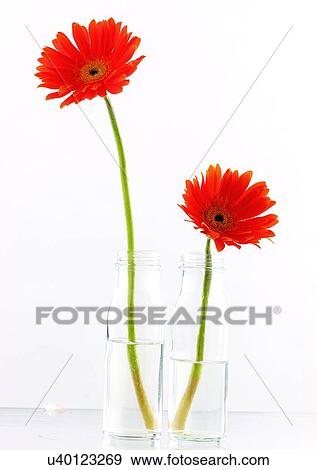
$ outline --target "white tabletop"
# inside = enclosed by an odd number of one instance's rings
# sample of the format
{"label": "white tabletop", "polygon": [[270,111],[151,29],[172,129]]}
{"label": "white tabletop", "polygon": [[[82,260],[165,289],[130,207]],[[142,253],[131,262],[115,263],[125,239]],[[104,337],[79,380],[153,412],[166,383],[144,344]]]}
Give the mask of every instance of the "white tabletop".
{"label": "white tabletop", "polygon": [[[25,424],[33,411],[29,409],[2,409],[0,411],[0,449],[54,449],[58,450],[69,449],[102,449],[114,447],[120,449],[146,449],[154,446],[143,441],[139,442],[124,440],[110,442],[105,440],[101,432],[102,410],[66,410],[62,412],[49,414],[41,409],[37,411],[27,425]],[[296,414],[290,415],[293,426],[289,423],[281,413],[258,413],[230,412],[228,422],[228,436],[222,445],[225,449],[316,449],[317,435],[317,414]],[[180,448],[175,442],[168,441],[167,436],[163,435],[161,441],[155,443],[154,447],[163,448]],[[207,449],[211,444],[191,443],[181,448]]]}

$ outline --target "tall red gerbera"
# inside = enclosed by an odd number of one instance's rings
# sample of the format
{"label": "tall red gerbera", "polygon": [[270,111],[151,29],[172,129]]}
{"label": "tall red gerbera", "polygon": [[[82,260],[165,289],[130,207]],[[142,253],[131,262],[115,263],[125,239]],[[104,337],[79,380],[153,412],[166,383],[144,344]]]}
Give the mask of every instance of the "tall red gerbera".
{"label": "tall red gerbera", "polygon": [[[47,99],[58,98],[69,95],[67,99],[62,103],[60,107],[98,96],[103,97],[107,109],[117,148],[126,223],[128,261],[129,267],[127,275],[127,312],[129,320],[127,327],[127,357],[137,401],[146,429],[156,433],[159,422],[156,411],[148,399],[146,388],[143,383],[136,345],[137,335],[135,330],[134,313],[135,283],[134,254],[135,250],[132,208],[131,204],[125,152],[115,113],[107,93],[120,93],[123,87],[129,83],[128,77],[133,73],[144,56],[134,60],[130,60],[140,43],[140,39],[127,32],[127,26],[123,27],[111,18],[106,21],[97,22],[92,20],[89,25],[88,29],[75,23],[73,25],[73,35],[76,46],[62,33],[58,33],[56,39],[52,41],[55,48],[45,47],[39,60],[40,64],[37,75],[42,81],[39,86],[57,90],[48,95]],[[112,423],[109,423],[109,432],[113,432]],[[116,386],[120,387],[120,380]]]}
{"label": "tall red gerbera", "polygon": [[35,75],[42,80],[40,87],[58,90],[47,95],[46,99],[60,98],[70,94],[68,98],[62,102],[61,107],[87,99],[91,99],[97,96],[104,97],[108,92],[113,94],[120,93],[125,85],[129,83],[128,77],[134,72],[144,56],[138,58],[134,60],[130,60],[140,43],[140,39],[127,32],[127,26],[122,27],[121,22],[115,23],[114,18],[98,22],[92,20],[87,28],[74,22],[72,29],[73,37],[77,47],[72,43],[64,33],[59,32],[56,38],[52,41],[55,48],[45,47],[39,60],[41,65],[36,68],[39,72]]}
{"label": "tall red gerbera", "polygon": [[268,197],[269,190],[265,182],[259,182],[249,186],[252,176],[251,171],[239,175],[238,171],[227,170],[223,176],[219,164],[215,167],[211,165],[206,172],[206,176],[202,175],[201,184],[195,176],[193,181],[187,180],[185,192],[183,196],[185,204],[180,206],[190,218],[196,229],[200,229],[206,236],[214,240],[217,250],[222,251],[226,244],[241,248],[241,244],[253,244],[258,246],[261,239],[275,236],[274,232],[269,229],[278,223],[277,216],[273,214],[258,216],[273,206],[275,202]]}

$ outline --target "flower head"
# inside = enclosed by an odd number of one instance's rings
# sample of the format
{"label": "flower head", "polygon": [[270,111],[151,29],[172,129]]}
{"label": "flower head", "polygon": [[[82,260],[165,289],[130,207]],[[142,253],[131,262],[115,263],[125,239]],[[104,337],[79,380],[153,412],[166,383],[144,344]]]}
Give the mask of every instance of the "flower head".
{"label": "flower head", "polygon": [[232,245],[241,248],[241,244],[253,244],[258,246],[261,239],[275,236],[274,232],[269,229],[278,223],[277,216],[273,214],[258,216],[273,206],[275,202],[268,197],[269,190],[265,182],[259,182],[249,186],[252,176],[251,171],[239,175],[238,171],[227,170],[223,175],[219,165],[213,166],[211,165],[206,172],[206,176],[202,175],[201,184],[195,176],[193,181],[187,180],[185,192],[183,195],[184,203],[181,207],[198,229],[208,237],[214,240],[217,250],[222,251],[226,245]]}
{"label": "flower head", "polygon": [[52,42],[54,47],[45,47],[39,59],[40,64],[37,68],[36,76],[40,78],[43,82],[38,86],[57,90],[47,95],[46,99],[60,98],[69,95],[67,99],[61,103],[61,107],[87,99],[91,99],[97,96],[103,97],[110,93],[120,93],[125,85],[129,83],[128,77],[134,72],[144,56],[138,58],[134,60],[130,60],[140,44],[140,39],[127,32],[127,26],[122,27],[121,22],[117,23],[112,18],[98,22],[92,20],[87,28],[73,22],[72,31],[76,47],[64,33],[59,32]]}

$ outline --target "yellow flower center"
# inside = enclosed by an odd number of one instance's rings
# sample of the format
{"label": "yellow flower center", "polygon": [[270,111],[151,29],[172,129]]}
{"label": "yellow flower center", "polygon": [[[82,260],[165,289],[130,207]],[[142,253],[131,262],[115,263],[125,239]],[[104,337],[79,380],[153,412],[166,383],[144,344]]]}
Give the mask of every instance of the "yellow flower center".
{"label": "yellow flower center", "polygon": [[108,70],[108,67],[105,61],[99,60],[94,60],[82,66],[79,72],[79,76],[81,80],[81,81],[86,82],[95,81],[100,79],[105,76]]}
{"label": "yellow flower center", "polygon": [[205,211],[203,215],[205,220],[206,225],[217,232],[221,232],[230,229],[234,224],[233,218],[231,213],[226,209],[222,207],[211,207]]}

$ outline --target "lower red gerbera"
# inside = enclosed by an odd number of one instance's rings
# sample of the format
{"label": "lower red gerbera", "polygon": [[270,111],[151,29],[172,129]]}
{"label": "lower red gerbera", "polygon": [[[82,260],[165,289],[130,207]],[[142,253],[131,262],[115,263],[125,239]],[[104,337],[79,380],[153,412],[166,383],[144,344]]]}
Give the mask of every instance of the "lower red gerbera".
{"label": "lower red gerbera", "polygon": [[54,48],[45,47],[39,60],[41,65],[37,67],[38,73],[36,74],[43,82],[38,86],[58,90],[47,95],[46,99],[60,98],[71,94],[61,105],[62,107],[71,103],[77,103],[85,99],[91,99],[97,96],[105,97],[108,92],[114,94],[121,92],[124,86],[129,83],[128,77],[136,70],[137,66],[144,57],[144,55],[134,60],[130,60],[140,44],[140,39],[127,32],[127,27],[122,27],[121,22],[117,23],[111,19],[98,22],[92,20],[87,28],[76,23],[72,27],[73,37],[77,47],[72,43],[64,33],[59,32],[53,42]]}
{"label": "lower red gerbera", "polygon": [[223,176],[219,164],[215,167],[210,165],[200,184],[196,176],[193,181],[187,180],[185,193],[183,194],[184,204],[180,206],[190,218],[196,229],[200,229],[206,236],[214,240],[217,250],[222,251],[226,245],[232,245],[240,248],[242,244],[253,244],[258,246],[261,239],[275,236],[274,232],[269,229],[278,223],[278,217],[273,214],[257,217],[276,203],[267,196],[269,191],[265,182],[259,182],[249,186],[252,176],[251,170],[239,176],[238,171],[227,170]]}

